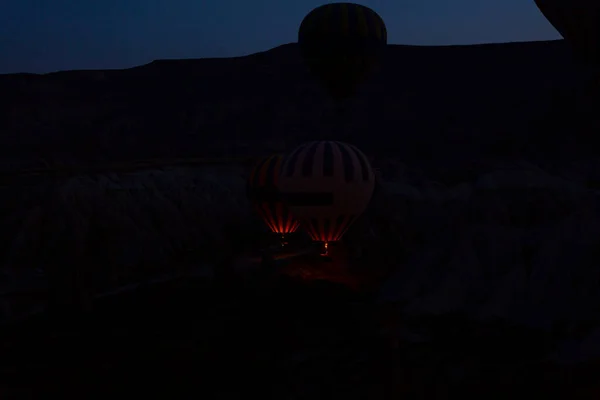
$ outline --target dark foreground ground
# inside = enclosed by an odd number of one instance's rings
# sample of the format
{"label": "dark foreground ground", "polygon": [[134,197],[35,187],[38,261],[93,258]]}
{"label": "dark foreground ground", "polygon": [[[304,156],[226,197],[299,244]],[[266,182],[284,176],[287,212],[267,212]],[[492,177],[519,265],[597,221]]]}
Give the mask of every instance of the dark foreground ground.
{"label": "dark foreground ground", "polygon": [[188,398],[211,395],[223,398],[240,398],[255,395],[270,398],[293,398],[292,394],[312,397],[327,393],[365,397],[382,387],[384,373],[390,370],[390,358],[365,307],[348,293],[333,287],[305,289],[288,280],[248,288],[237,284],[226,287],[208,286],[201,282],[179,282],[106,300],[98,304],[93,314],[59,327],[45,318],[27,322],[29,326],[16,329],[11,341],[6,340],[1,363],[4,389],[25,396],[51,393],[62,396],[118,395],[127,390],[136,395],[155,394],[177,398]]}
{"label": "dark foreground ground", "polygon": [[40,398],[51,395],[66,398],[106,398],[114,396],[159,396],[165,398],[241,398],[305,399],[332,398],[361,399],[395,398],[412,399],[441,399],[470,394],[499,399],[514,397],[516,393],[559,398],[598,398],[593,394],[598,368],[591,364],[574,368],[552,366],[539,356],[549,347],[547,338],[537,333],[499,324],[477,325],[457,317],[409,319],[401,322],[416,331],[429,331],[429,340],[388,341],[385,335],[385,313],[368,294],[353,292],[335,284],[263,275],[222,285],[196,279],[184,279],[107,298],[97,303],[93,312],[85,317],[53,319],[44,315],[3,330],[0,360],[0,386],[3,398]]}

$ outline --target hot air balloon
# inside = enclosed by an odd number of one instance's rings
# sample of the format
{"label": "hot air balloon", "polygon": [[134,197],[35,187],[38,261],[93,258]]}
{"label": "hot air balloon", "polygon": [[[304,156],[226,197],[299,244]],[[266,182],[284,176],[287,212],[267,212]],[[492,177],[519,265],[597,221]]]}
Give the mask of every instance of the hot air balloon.
{"label": "hot air balloon", "polygon": [[584,61],[600,66],[600,3],[596,0],[534,0],[539,9],[546,18],[554,27],[572,46],[576,52]]}
{"label": "hot air balloon", "polygon": [[290,213],[285,204],[281,201],[278,188],[279,175],[283,158],[279,155],[274,155],[260,161],[252,170],[247,183],[247,192],[249,200],[270,230],[281,237],[282,241],[282,245],[285,244],[286,235],[294,232],[299,228],[299,223]]}
{"label": "hot air balloon", "polygon": [[339,241],[355,219],[365,211],[374,190],[375,180],[374,173],[365,155],[353,145],[335,141],[315,141],[300,146],[286,157],[281,169],[279,187],[282,196],[292,213],[299,219],[309,235],[315,241],[322,242],[326,253],[329,243]]}
{"label": "hot air balloon", "polygon": [[361,5],[350,3],[332,3],[323,5],[314,9],[305,17],[300,26],[298,34],[298,41],[301,53],[311,71],[318,79],[334,99],[339,100],[347,98],[353,95],[358,84],[364,81],[378,63],[387,43],[387,31],[383,20],[376,12],[369,8]]}

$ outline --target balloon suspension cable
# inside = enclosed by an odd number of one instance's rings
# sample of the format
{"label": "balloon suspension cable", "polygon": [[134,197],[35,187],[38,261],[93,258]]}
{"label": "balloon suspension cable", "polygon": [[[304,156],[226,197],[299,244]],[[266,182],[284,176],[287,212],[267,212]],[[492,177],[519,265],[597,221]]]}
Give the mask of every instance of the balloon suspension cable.
{"label": "balloon suspension cable", "polygon": [[329,98],[329,103],[324,109],[321,115],[319,125],[320,123],[321,127],[325,126],[329,128],[330,132],[339,132],[344,130],[344,122],[347,116],[347,108],[346,104],[345,99]]}
{"label": "balloon suspension cable", "polygon": [[333,115],[333,122],[338,130],[343,132],[348,115],[348,99],[336,99],[334,101],[332,117]]}
{"label": "balloon suspension cable", "polygon": [[333,110],[333,114],[336,121],[338,124],[346,115],[347,108],[346,105],[346,99],[335,99],[334,101]]}

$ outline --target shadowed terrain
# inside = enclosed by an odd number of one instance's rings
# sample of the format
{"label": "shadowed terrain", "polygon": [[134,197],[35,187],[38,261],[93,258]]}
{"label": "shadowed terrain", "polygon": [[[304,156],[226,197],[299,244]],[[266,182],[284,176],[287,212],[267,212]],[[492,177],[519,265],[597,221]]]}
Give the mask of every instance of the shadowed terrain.
{"label": "shadowed terrain", "polygon": [[[95,312],[96,320],[77,319],[55,328],[38,314],[26,330],[3,330],[0,387],[31,394],[30,380],[42,391],[77,394],[80,386],[69,381],[74,376],[89,391],[108,393],[142,364],[157,383],[153,386],[135,381],[138,392],[168,390],[176,386],[189,393],[238,396],[270,387],[272,398],[313,398],[324,393],[351,398],[379,397],[438,398],[444,394],[513,394],[525,386],[538,393],[564,393],[574,399],[594,389],[600,327],[600,242],[599,164],[591,133],[597,132],[596,93],[588,70],[575,63],[563,41],[472,46],[431,47],[389,46],[383,71],[362,87],[357,97],[337,109],[307,74],[294,44],[235,59],[163,60],[125,70],[59,72],[43,75],[0,75],[0,285],[2,321],[13,321],[46,306],[75,306]],[[235,161],[214,165],[169,165],[169,159],[255,157],[289,149],[310,138],[351,141],[365,151],[379,171],[378,187],[369,208],[344,237],[353,269],[382,272],[378,288],[363,296],[332,285],[312,286],[273,277],[248,260],[255,255],[265,229],[253,212],[243,192],[249,166]],[[23,176],[15,173],[28,168],[49,168],[45,173]],[[137,165],[132,160],[165,159],[165,165]],[[216,384],[224,375],[241,384],[224,387]]]}

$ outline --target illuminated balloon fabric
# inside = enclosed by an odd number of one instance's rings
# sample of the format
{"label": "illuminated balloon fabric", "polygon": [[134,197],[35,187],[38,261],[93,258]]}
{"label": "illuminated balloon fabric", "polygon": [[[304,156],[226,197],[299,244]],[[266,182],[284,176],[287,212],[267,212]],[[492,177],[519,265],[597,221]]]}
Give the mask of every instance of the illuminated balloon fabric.
{"label": "illuminated balloon fabric", "polygon": [[367,7],[351,3],[332,3],[315,8],[303,20],[299,29],[298,42],[302,55],[311,71],[335,99],[341,99],[349,97],[354,94],[356,86],[366,79],[369,74],[377,64],[387,43],[387,32],[384,22],[376,12]]}
{"label": "illuminated balloon fabric", "polygon": [[534,0],[539,9],[546,18],[554,27],[572,46],[575,50],[585,61],[600,64],[600,2],[597,0]]}
{"label": "illuminated balloon fabric", "polygon": [[293,214],[300,220],[310,236],[314,241],[330,242],[339,240],[358,216],[364,212],[371,198],[375,183],[374,173],[365,155],[352,145],[334,141],[319,141],[301,145],[288,156],[282,166],[279,186],[283,197]]}
{"label": "illuminated balloon fabric", "polygon": [[282,161],[282,156],[277,155],[273,155],[259,162],[252,170],[247,183],[247,193],[251,202],[258,213],[272,232],[280,234],[286,234],[291,233],[297,230],[299,226],[299,222],[291,215],[287,207],[280,199],[278,187],[277,188]]}

